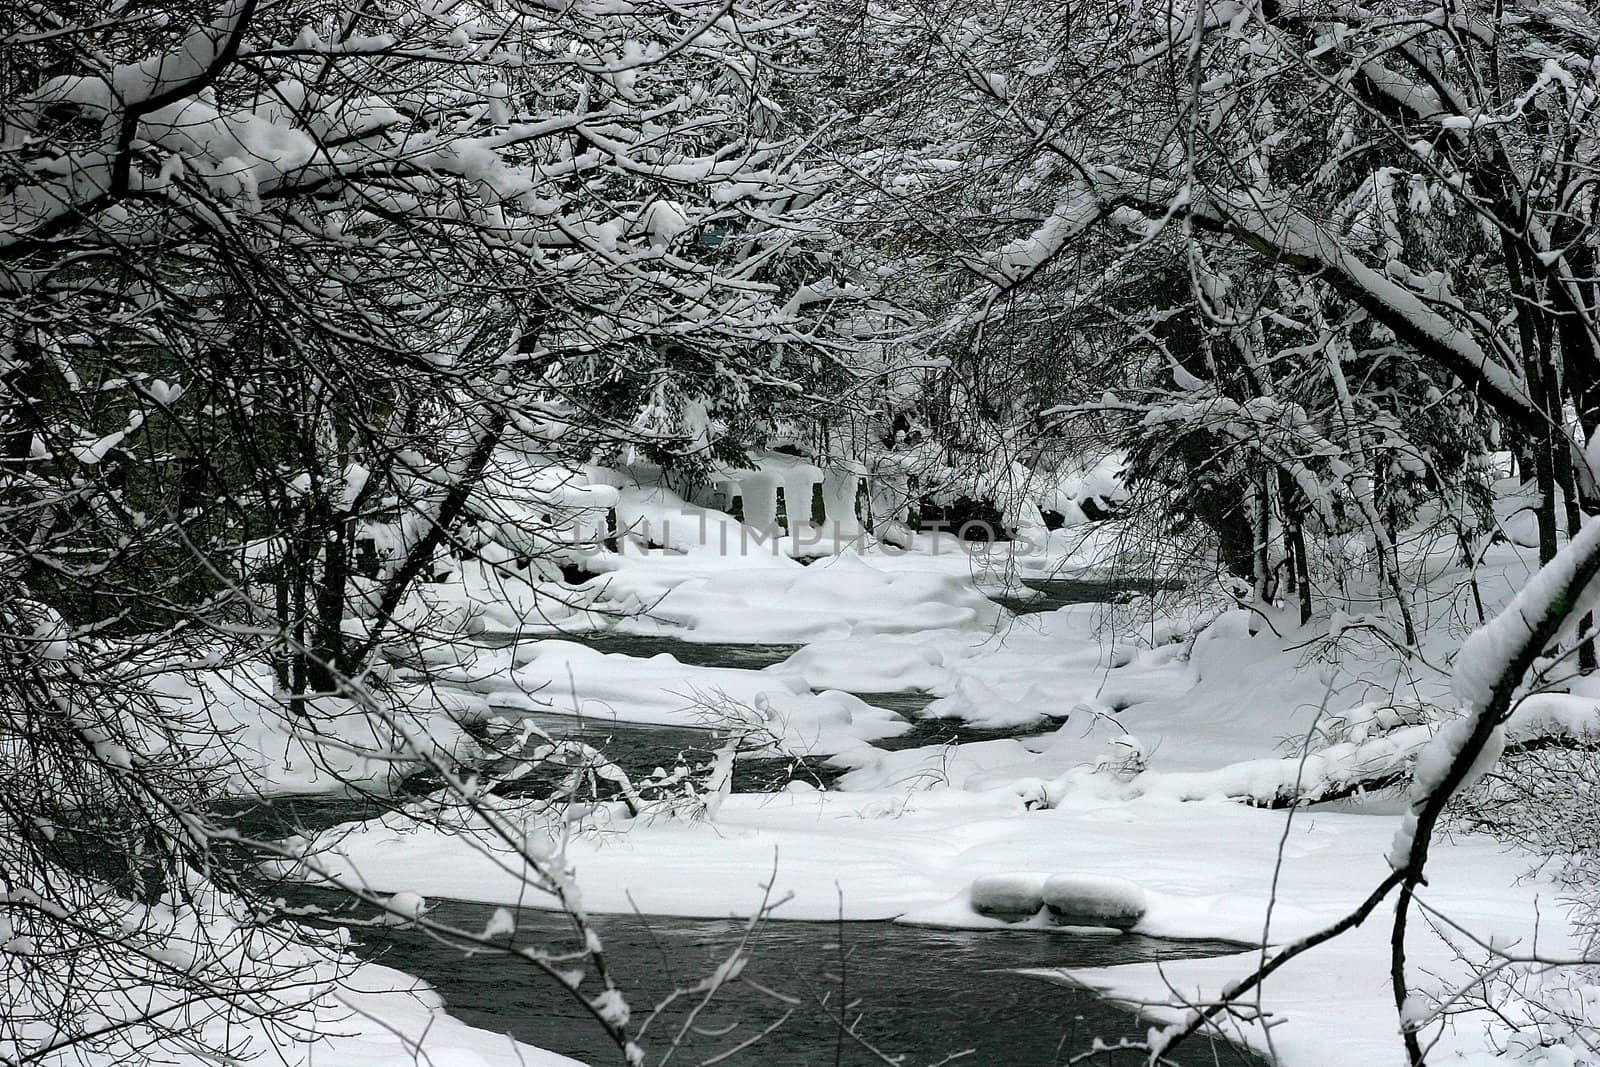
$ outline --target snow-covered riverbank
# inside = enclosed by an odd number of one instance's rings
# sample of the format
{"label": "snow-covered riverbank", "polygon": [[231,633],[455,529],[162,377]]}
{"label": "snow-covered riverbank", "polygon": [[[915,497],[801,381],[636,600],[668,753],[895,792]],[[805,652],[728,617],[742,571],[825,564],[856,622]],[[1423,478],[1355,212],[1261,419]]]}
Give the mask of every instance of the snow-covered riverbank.
{"label": "snow-covered riverbank", "polygon": [[[1294,652],[1328,632],[1234,609],[1194,623],[1145,621],[1142,634],[1108,621],[1098,605],[1016,618],[980,610],[916,633],[870,625],[818,639],[766,671],[721,669],[702,679],[766,715],[786,701],[803,707],[811,690],[933,693],[927,712],[991,726],[1037,723],[1034,737],[880,752],[870,741],[894,732],[887,712],[835,716],[824,752],[853,769],[830,792],[796,784],[780,795],[732,794],[693,818],[660,814],[632,818],[620,805],[602,806],[564,846],[589,911],[715,917],[752,914],[774,899],[777,920],[876,919],[982,928],[1005,924],[973,908],[973,881],[990,875],[1066,875],[1122,878],[1143,890],[1142,934],[1283,944],[1341,918],[1385,876],[1400,805],[1394,788],[1342,802],[1342,810],[1261,808],[1286,796],[1342,794],[1360,780],[1399,773],[1448,708],[1448,676],[1440,669],[1461,627],[1441,613],[1417,661],[1375,653],[1356,668]],[[1439,842],[1421,899],[1434,923],[1413,925],[1407,956],[1424,981],[1417,994],[1448,999],[1469,975],[1476,942],[1573,952],[1560,885],[1530,874],[1536,858],[1464,833]],[[1387,922],[1382,908],[1362,927],[1273,975],[1259,999],[1272,1030],[1235,1018],[1223,1023],[1229,1034],[1292,1067],[1403,1062],[1388,985]],[[316,873],[375,891],[536,906],[515,858],[495,851],[476,816],[431,813],[435,823],[419,829],[402,813],[329,832],[307,844],[306,877]],[[693,706],[694,670],[663,657],[639,660],[563,653],[530,690],[533,703],[602,708],[620,721],[681,721]],[[1175,996],[1203,999],[1250,971],[1256,956],[1066,972],[1059,974],[1170,1019]],[[801,636],[783,620],[805,619],[805,599],[783,612],[789,575],[763,567],[717,580],[766,590],[757,601],[774,621],[746,630],[754,640]],[[1429,1031],[1436,1057],[1491,1055],[1506,1035],[1491,1015],[1450,1016]],[[510,799],[494,801],[498,818],[549,844],[565,838],[571,827]],[[1478,574],[1479,595],[1503,600],[1527,564],[1509,547]],[[501,672],[479,655],[480,693],[553,655],[551,645],[501,654]],[[943,560],[931,565],[951,600],[972,602]],[[870,586],[873,563],[856,558],[838,565]],[[1023,923],[1050,937],[1044,914]],[[848,600],[835,614],[851,626]],[[1581,713],[1561,728],[1582,731]]]}

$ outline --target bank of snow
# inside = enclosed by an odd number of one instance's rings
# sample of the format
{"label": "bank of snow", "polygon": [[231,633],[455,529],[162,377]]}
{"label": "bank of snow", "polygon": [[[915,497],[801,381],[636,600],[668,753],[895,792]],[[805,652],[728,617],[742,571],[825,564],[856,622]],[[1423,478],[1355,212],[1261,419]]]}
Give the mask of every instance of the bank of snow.
{"label": "bank of snow", "polygon": [[127,738],[136,751],[109,745],[99,758],[114,767],[122,760],[160,758],[176,748],[210,777],[216,791],[229,796],[275,796],[391,792],[428,757],[449,761],[474,755],[478,749],[460,725],[488,710],[480,698],[411,682],[388,683],[367,702],[325,695],[293,700],[279,689],[271,665],[257,659],[222,666],[202,661],[168,663],[144,680],[150,699],[136,712],[109,706],[100,713],[121,717],[108,731]]}
{"label": "bank of snow", "polygon": [[[1395,781],[1452,714],[1447,662],[1473,626],[1453,548],[1418,545],[1406,558],[1430,595],[1418,598],[1421,649],[1396,655],[1381,605],[1352,588],[1349,610],[1303,627],[1284,610],[1241,610],[1226,601],[1191,618],[1147,617],[1137,636],[1105,623],[1097,605],[1014,620],[983,600],[983,582],[936,553],[849,557],[804,568],[785,558],[734,563],[698,558],[692,547],[622,559],[587,588],[622,613],[603,625],[706,641],[811,642],[768,671],[696,674],[669,657],[641,660],[539,646],[504,669],[526,699],[682,724],[686,693],[701,685],[804,709],[813,698],[852,710],[844,791],[726,796],[712,819],[628,817],[614,806],[591,810],[565,845],[589,910],[711,917],[748,916],[770,898],[779,919],[879,919],[951,926],[1053,928],[1044,887],[1106,895],[1118,924],[1157,936],[1283,943],[1341,918],[1390,872],[1385,856],[1401,820],[1368,803],[1357,813],[1262,810],[1226,798],[1272,803],[1340,793],[1362,781]],[[1411,924],[1407,967],[1421,994],[1447,998],[1468,974],[1473,941],[1573,951],[1559,887],[1528,874],[1537,861],[1482,837],[1439,839],[1420,899],[1443,922]],[[1272,976],[1262,992],[1273,1035],[1235,1021],[1236,1036],[1294,1066],[1403,1063],[1388,980],[1387,916],[1381,907],[1367,923]],[[419,809],[333,830],[306,844],[299,876],[473,901],[536,905],[516,857],[496,850],[478,818],[454,809]],[[886,752],[867,747],[876,721],[832,691],[931,693],[928,713],[989,727],[1040,724],[1037,737]],[[1060,974],[1162,1015],[1175,996],[1203,1000],[1254,968],[1256,955]],[[1509,727],[1514,739],[1589,738],[1600,732],[1599,698],[1579,686],[1526,701]],[[1429,1026],[1433,1062],[1491,1054],[1500,1038],[1476,1015]],[[1492,612],[1532,570],[1519,549],[1495,546],[1476,569],[1473,592]],[[1040,908],[1007,917],[974,907],[974,886],[1039,886]],[[499,816],[543,846],[574,829],[522,802],[500,801]],[[1060,915],[1093,915],[1061,900]]]}
{"label": "bank of snow", "polygon": [[[752,914],[771,889],[778,919],[894,919],[905,922],[976,927],[1004,926],[972,908],[971,887],[981,877],[1011,874],[1126,879],[1138,886],[1146,910],[1134,929],[1159,936],[1283,942],[1337,919],[1388,873],[1384,858],[1396,818],[1323,812],[1273,812],[1225,802],[1185,803],[1158,797],[1126,798],[1112,788],[1093,798],[1083,791],[1053,810],[1028,810],[1027,798],[1004,790],[979,793],[939,788],[911,793],[794,793],[728,796],[714,822],[669,819],[629,821],[615,816],[570,840],[567,850],[589,911],[720,917]],[[400,815],[333,830],[309,844],[302,876],[326,877],[380,891],[537,906],[514,859],[484,843],[469,816],[447,821],[445,828],[419,828]],[[1267,985],[1266,1000],[1284,1024],[1275,1031],[1283,1064],[1400,1064],[1392,1004],[1385,1004],[1388,954],[1382,934],[1358,933]],[[1422,901],[1480,938],[1558,948],[1567,944],[1558,887],[1526,876],[1531,859],[1478,837],[1462,837],[1440,845]],[[1450,946],[1424,924],[1414,924],[1408,955],[1424,987],[1438,990],[1462,971]],[[1146,967],[1071,975],[1131,1000],[1152,992],[1162,972]],[[1210,990],[1249,971],[1250,958],[1187,962],[1177,973]],[[1481,1048],[1481,1033],[1446,1033],[1440,1050]],[[1338,1044],[1324,1041],[1332,1019],[1345,1029]],[[558,828],[529,819],[524,825],[537,836]],[[1264,1048],[1259,1033],[1240,1037]]]}
{"label": "bank of snow", "polygon": [[673,567],[623,566],[596,581],[603,591],[603,601],[626,614],[615,625],[620,632],[670,635],[693,641],[786,644],[877,634],[912,634],[947,628],[992,632],[1008,615],[976,588],[970,573],[956,569],[900,569],[875,565],[871,558],[848,552],[805,565],[788,561],[768,568],[728,567],[676,581]]}
{"label": "bank of snow", "polygon": [[747,748],[774,748],[792,755],[839,755],[860,763],[876,752],[867,742],[903,734],[911,725],[896,715],[843,692],[813,692],[793,673],[686,665],[666,652],[647,658],[603,651],[566,640],[535,640],[500,649],[479,649],[456,664],[436,669],[434,678],[473,691],[487,707],[496,711],[530,711],[602,722],[634,723],[708,729],[744,736]]}
{"label": "bank of snow", "polygon": [[[1009,617],[984,594],[1028,594],[1024,581],[1104,567],[1120,547],[1120,527],[1114,523],[1089,524],[993,545],[962,541],[950,533],[900,533],[894,543],[877,540],[853,524],[847,529],[804,525],[795,533],[749,526],[723,511],[689,502],[661,482],[658,470],[597,471],[609,484],[585,486],[580,476],[562,492],[614,503],[618,534],[604,543],[587,533],[589,518],[564,518],[554,505],[507,503],[496,511],[516,516],[480,530],[486,538],[469,560],[455,561],[442,580],[416,587],[398,613],[407,630],[426,624],[441,633],[577,634],[608,631],[668,635],[688,641],[790,644],[874,634],[915,634],[933,629],[992,630]],[[593,577],[573,582],[560,580],[555,561]],[[531,535],[518,526],[552,523],[560,530]]]}
{"label": "bank of snow", "polygon": [[[277,1021],[274,1027],[235,1018],[200,1025],[200,1039],[243,1049],[251,1061],[271,1062],[278,1067],[500,1067],[581,1067],[580,1062],[500,1034],[473,1027],[447,1014],[442,998],[428,985],[401,972],[378,964],[362,963],[343,975],[335,986]],[[102,1054],[74,1046],[55,1055],[29,1061],[45,1067],[122,1067],[136,1055],[131,1048]],[[141,1035],[140,1054],[156,1056],[169,1067],[202,1067],[219,1061],[190,1049],[189,1043],[149,1045],[149,1035]],[[125,990],[131,999],[139,997],[139,990]]]}
{"label": "bank of snow", "polygon": [[[0,913],[0,992],[8,1011],[0,1036],[0,1061],[64,1067],[109,1067],[148,1062],[194,1067],[222,1063],[267,1062],[289,1067],[575,1067],[576,1061],[466,1024],[448,1015],[438,994],[425,984],[396,970],[354,959],[343,931],[327,934],[282,924],[264,925],[247,902],[214,889],[196,875],[154,901],[124,901],[99,889],[48,901],[42,913],[60,907],[73,918],[108,919],[117,937],[101,940],[72,928],[49,930],[14,910]],[[12,895],[37,900],[32,891],[15,882]]]}
{"label": "bank of snow", "polygon": [[[420,1063],[436,1067],[582,1067],[579,1061],[516,1040],[507,1035],[472,1027],[449,1015],[442,998],[428,985],[399,971],[367,962],[345,978],[331,997],[330,1020],[321,1040],[279,1053],[283,1067],[303,1063],[305,1067],[415,1067]],[[337,1021],[339,1007],[348,1009],[344,1022]]]}

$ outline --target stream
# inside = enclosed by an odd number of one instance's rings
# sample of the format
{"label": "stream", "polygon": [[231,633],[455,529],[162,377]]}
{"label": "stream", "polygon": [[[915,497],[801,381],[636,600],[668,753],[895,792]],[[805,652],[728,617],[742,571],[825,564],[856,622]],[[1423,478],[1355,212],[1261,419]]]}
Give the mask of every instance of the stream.
{"label": "stream", "polygon": [[[700,998],[682,998],[651,1021],[643,1037],[651,1061],[734,1065],[882,1064],[1050,1065],[1089,1048],[1092,1039],[1142,1038],[1148,1029],[1133,1013],[1079,989],[1016,973],[1019,969],[1120,964],[1238,952],[1235,944],[1057,932],[944,930],[881,922],[764,922],[749,932],[744,922],[636,915],[591,917],[639,1024],[651,1005],[705,977],[748,936],[746,979],[726,985],[704,1010],[690,1014]],[[440,992],[450,1013],[469,1023],[596,1064],[621,1061],[617,1050],[577,1002],[514,956],[467,954],[413,927],[357,927],[352,947],[358,955],[418,976]],[[675,763],[680,753],[704,760],[717,746],[709,731],[532,715],[550,734],[592,743],[632,776]],[[242,831],[269,836],[311,831],[378,814],[374,798],[291,798],[238,809],[233,820]],[[783,660],[794,647],[695,644],[667,638],[610,636],[583,639],[598,649],[644,657],[668,651],[686,664],[755,669]],[[914,722],[913,731],[879,745],[888,748],[963,742],[1032,731],[981,731],[954,720],[921,718],[927,693],[862,694],[868,702],[898,711]],[[818,760],[740,758],[736,764],[735,791],[774,791],[794,776],[826,786],[843,772]],[[516,943],[573,949],[573,927],[558,913],[521,910]],[[1025,613],[1109,596],[1107,583],[1039,583],[1046,595],[1014,606]],[[1221,1042],[1195,1041],[1169,1061],[1186,1065],[1261,1064],[1252,1054]],[[433,902],[432,917],[470,929],[483,929],[493,907],[445,900]],[[287,894],[298,902],[337,905],[338,897],[300,886]],[[1143,1063],[1137,1052],[1097,1055],[1093,1064]],[[425,792],[432,784],[419,778],[407,792]]]}
{"label": "stream", "polygon": [[[909,1065],[931,1065],[962,1053],[956,1064],[1044,1067],[1087,1049],[1094,1037],[1141,1039],[1148,1028],[1133,1015],[1080,989],[1018,974],[1015,969],[1116,964],[1235,952],[1239,946],[1208,942],[1169,942],[1145,937],[932,929],[882,922],[825,923],[767,922],[755,928],[746,945],[750,960],[741,981],[728,984],[693,1021],[689,1010],[703,998],[686,998],[661,1012],[643,1034],[653,1064],[678,1040],[674,1062],[702,1065],[781,1022],[771,1035],[717,1062],[771,1067],[883,1063],[877,1052]],[[470,958],[413,928],[358,933],[356,951],[429,981],[457,1018],[595,1064],[619,1062],[618,1052],[576,1002],[553,991],[549,980],[501,956]],[[591,918],[638,1020],[668,995],[709,975],[746,938],[745,922],[611,914]],[[560,914],[525,910],[518,913],[519,940],[548,947],[576,947],[570,926]],[[1259,1059],[1225,1044],[1202,1041],[1180,1050],[1172,1062],[1185,1065],[1259,1065]],[[444,900],[431,915],[468,928],[482,928],[493,908]],[[1139,1054],[1127,1052],[1094,1059],[1094,1064],[1142,1064]],[[860,1043],[838,1024],[840,1004]]]}

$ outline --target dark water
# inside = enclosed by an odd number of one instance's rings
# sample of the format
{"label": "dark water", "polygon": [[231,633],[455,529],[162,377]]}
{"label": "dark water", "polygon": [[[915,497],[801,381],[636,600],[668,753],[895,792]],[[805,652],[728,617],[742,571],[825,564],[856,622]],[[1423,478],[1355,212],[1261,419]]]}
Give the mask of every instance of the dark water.
{"label": "dark water", "polygon": [[[536,712],[500,712],[498,717],[513,722],[530,719],[554,739],[579,741],[599,750],[636,782],[649,777],[658,767],[669,772],[681,762],[693,768],[710,763],[728,736],[719,730],[617,722]],[[764,755],[757,752],[743,752],[735,760],[731,786],[735,792],[770,792],[781,788],[793,777],[818,786],[828,786],[847,769],[828,765],[825,757],[796,757]],[[558,782],[565,773],[560,767],[542,769],[495,790],[507,796],[548,788]],[[424,791],[439,785],[420,775],[411,788]],[[492,773],[496,765],[490,764],[486,769]]]}
{"label": "dark water", "polygon": [[959,719],[926,717],[923,713],[932,696],[921,692],[861,693],[855,694],[869,704],[896,711],[911,722],[911,729],[902,735],[873,742],[876,747],[891,751],[934,745],[961,744],[980,741],[1031,736],[1054,729],[1056,725],[1047,721],[1010,728],[990,729],[976,727]]}
{"label": "dark water", "polygon": [[[682,761],[693,767],[710,763],[725,738],[714,730],[613,722],[534,712],[501,713],[507,720],[531,719],[554,738],[580,741],[600,751],[638,783],[659,768],[670,772]],[[444,783],[426,771],[410,776],[397,796],[368,796],[288,798],[232,803],[219,810],[240,833],[262,840],[314,832],[345,822],[358,821],[440,789]],[[902,712],[911,720],[911,729],[903,735],[874,743],[886,751],[1037,734],[1037,726],[1000,730],[979,730],[958,720],[914,717],[931,698],[923,693],[861,694],[867,702]],[[794,780],[829,789],[849,768],[831,765],[825,757],[794,757],[741,753],[735,760],[731,786],[734,792],[775,792]],[[543,795],[558,787],[571,768],[553,764],[493,788],[501,796]],[[501,764],[489,763],[482,768],[491,777]],[[602,784],[607,798],[615,794]]]}
{"label": "dark water", "polygon": [[275,841],[295,835],[309,836],[341,824],[370,819],[398,804],[416,798],[408,794],[396,797],[362,796],[338,797],[283,797],[246,801],[226,801],[215,806],[213,814],[242,836],[259,841]]}
{"label": "dark water", "polygon": [[[507,719],[530,718],[553,737],[580,740],[600,750],[636,781],[648,776],[657,767],[671,770],[681,759],[691,766],[708,763],[726,738],[719,731],[601,721],[534,712],[502,714]],[[1003,729],[981,729],[957,719],[923,717],[922,712],[933,698],[925,692],[855,694],[867,703],[898,712],[911,723],[908,732],[872,742],[885,751],[1037,735],[1055,728],[1054,723],[1044,722]],[[772,792],[797,779],[818,787],[829,787],[849,769],[815,756],[770,756],[742,752],[736,759],[731,783],[734,792]],[[554,786],[564,773],[557,767],[529,775],[499,791],[511,795]],[[419,779],[416,788],[425,789],[425,779]]]}
{"label": "dark water", "polygon": [[1000,597],[995,600],[1018,614],[1031,614],[1049,612],[1071,604],[1120,602],[1136,596],[1147,596],[1179,587],[1170,583],[1132,577],[1101,577],[1097,578],[1058,578],[1033,580],[1023,584],[1042,595],[1033,598],[1015,597]]}
{"label": "dark water", "polygon": [[759,669],[781,662],[798,650],[799,645],[705,643],[689,642],[657,635],[643,636],[612,633],[583,640],[586,645],[606,653],[620,653],[640,657],[650,657],[664,652],[672,655],[680,662],[696,666]]}
{"label": "dark water", "polygon": [[697,643],[659,635],[633,635],[610,632],[593,633],[517,635],[498,633],[484,633],[472,638],[473,642],[491,648],[502,648],[548,639],[573,641],[608,654],[617,653],[646,658],[667,652],[683,663],[698,666],[758,669],[784,661],[801,646],[772,644]]}
{"label": "dark water", "polygon": [[[872,1064],[884,1062],[842,1030],[841,1014],[864,1042],[908,1065],[932,1064],[966,1051],[956,1064],[1050,1065],[1088,1048],[1092,1039],[1142,1038],[1147,1028],[1131,1014],[1081,990],[1012,973],[1020,968],[1103,965],[1219,954],[1239,949],[1226,943],[1174,943],[1139,937],[939,930],[879,923],[763,923],[749,937],[743,978],[724,987],[687,1029],[688,1010],[701,996],[665,1010],[644,1032],[647,1062],[658,1063],[675,1038],[683,1039],[671,1062],[700,1064],[729,1051],[792,1013],[768,1036],[718,1062],[736,1065]],[[360,953],[430,981],[456,1017],[595,1064],[620,1063],[621,1057],[581,1006],[532,969],[506,957],[466,955],[416,930],[390,929],[357,949]],[[613,973],[628,994],[635,1024],[674,989],[695,985],[738,947],[748,931],[744,922],[603,915],[594,919]],[[570,926],[558,914],[519,912],[518,945],[575,946]],[[1185,1065],[1260,1064],[1229,1046],[1197,1041],[1171,1061]],[[430,917],[469,929],[483,929],[492,908],[442,901]],[[1143,1061],[1130,1051],[1092,1062],[1131,1065]]]}

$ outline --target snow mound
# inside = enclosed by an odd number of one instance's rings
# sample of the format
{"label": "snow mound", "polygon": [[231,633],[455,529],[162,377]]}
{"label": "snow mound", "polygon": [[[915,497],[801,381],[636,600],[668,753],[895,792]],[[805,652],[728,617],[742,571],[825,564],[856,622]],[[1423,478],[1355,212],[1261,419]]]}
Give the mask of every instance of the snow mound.
{"label": "snow mound", "polygon": [[906,732],[911,725],[894,714],[844,692],[812,693],[798,677],[785,672],[694,666],[665,653],[647,658],[605,652],[577,643],[553,639],[519,644],[514,653],[481,650],[476,663],[441,670],[440,678],[476,689],[490,707],[570,716],[574,718],[715,730],[744,736],[751,748],[774,748],[790,754],[853,754],[862,760],[873,751],[866,743]]}
{"label": "snow mound", "polygon": [[888,570],[872,565],[851,552],[803,566],[796,564],[779,569],[719,565],[728,562],[717,556],[717,565],[698,574],[676,575],[669,569],[633,565],[594,580],[602,588],[595,604],[627,615],[615,627],[623,633],[670,635],[696,642],[795,644],[876,635],[910,635],[932,630],[984,631],[996,629],[1009,614],[980,592],[968,575],[914,570]]}
{"label": "snow mound", "polygon": [[983,875],[973,881],[969,891],[969,902],[972,909],[981,915],[1006,921],[1021,921],[1034,917],[1044,906],[1043,891],[1049,876],[1044,874],[1025,873]]}
{"label": "snow mound", "polygon": [[973,881],[967,895],[969,906],[980,916],[1009,923],[1030,923],[1043,911],[1049,924],[1059,926],[1105,928],[1128,931],[1140,923],[1149,907],[1143,888],[1117,877],[1023,872],[982,875]]}
{"label": "snow mound", "polygon": [[219,790],[236,796],[341,795],[355,789],[386,794],[431,757],[448,762],[477,753],[476,745],[460,724],[482,716],[487,709],[480,699],[416,684],[396,685],[366,705],[350,699],[321,696],[294,703],[278,693],[270,665],[252,660],[236,666],[195,671],[175,668],[156,676],[151,685],[164,722],[139,724],[145,753],[156,754],[178,743],[196,759],[215,770]]}
{"label": "snow mound", "polygon": [[1148,907],[1144,891],[1134,883],[1119,878],[1103,876],[1055,875],[1043,884],[1042,899],[1052,919],[1057,925],[1113,928],[1127,932],[1141,921]]}

